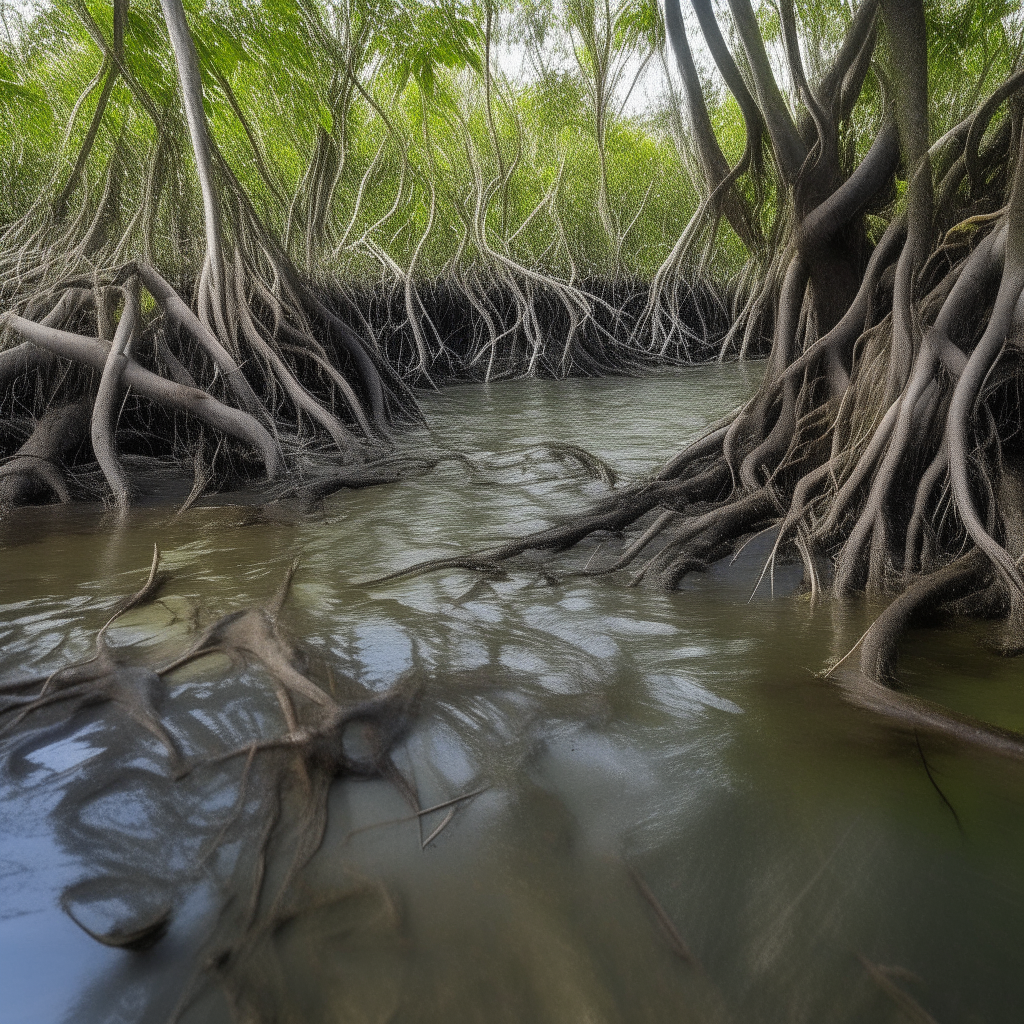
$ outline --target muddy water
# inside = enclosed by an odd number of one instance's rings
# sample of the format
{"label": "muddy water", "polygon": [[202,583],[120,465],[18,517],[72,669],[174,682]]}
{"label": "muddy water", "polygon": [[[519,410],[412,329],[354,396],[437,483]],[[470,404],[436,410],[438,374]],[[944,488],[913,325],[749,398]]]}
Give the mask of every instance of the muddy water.
{"label": "muddy water", "polygon": [[[438,440],[472,453],[478,469],[457,462],[400,485],[332,496],[321,509],[199,507],[174,520],[165,509],[140,509],[119,525],[98,509],[21,511],[2,526],[0,683],[89,657],[95,634],[119,598],[140,586],[155,541],[174,575],[157,604],[128,613],[109,632],[122,657],[140,664],[167,661],[216,616],[268,600],[295,556],[302,559],[282,621],[307,658],[307,671],[344,699],[387,688],[411,666],[422,682],[415,723],[394,756],[425,807],[483,789],[467,802],[415,819],[396,781],[342,779],[329,788],[325,843],[294,879],[309,792],[297,776],[237,757],[201,767],[174,783],[160,742],[116,706],[42,710],[0,741],[0,1018],[1,1024],[169,1020],[586,1022],[613,1021],[1020,1021],[1024,990],[1024,768],[901,735],[846,705],[813,672],[862,633],[870,609],[815,607],[792,595],[794,570],[784,567],[748,601],[764,550],[752,544],[734,566],[691,578],[672,596],[520,568],[499,579],[455,571],[373,587],[360,582],[408,563],[521,532],[578,510],[608,490],[536,447],[554,437],[598,451],[627,477],[647,471],[751,391],[757,370],[721,366],[637,381],[511,384],[451,390],[425,401]],[[160,715],[190,762],[284,733],[284,724],[265,670],[214,656],[170,676]],[[1024,727],[1022,664],[986,654],[983,627],[956,633],[922,628],[906,644],[902,677],[918,693],[1009,726]],[[96,930],[171,913],[167,934],[146,953],[107,948],[86,936],[61,905]],[[553,563],[562,571],[602,556],[597,538]],[[263,884],[258,852],[269,836]]]}

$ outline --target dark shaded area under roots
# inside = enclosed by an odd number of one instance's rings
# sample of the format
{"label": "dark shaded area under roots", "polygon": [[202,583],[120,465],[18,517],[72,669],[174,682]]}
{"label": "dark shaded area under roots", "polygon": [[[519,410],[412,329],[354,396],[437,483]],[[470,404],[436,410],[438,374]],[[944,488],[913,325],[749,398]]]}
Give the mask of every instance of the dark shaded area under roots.
{"label": "dark shaded area under roots", "polygon": [[[287,490],[318,498],[340,487],[390,482],[429,468],[441,452],[410,451],[400,432],[422,421],[411,388],[524,376],[559,378],[642,374],[662,366],[711,360],[728,327],[726,305],[716,285],[707,279],[681,289],[677,314],[682,332],[693,344],[658,353],[644,348],[634,334],[650,291],[642,281],[581,281],[574,294],[590,296],[589,312],[570,311],[563,297],[538,284],[530,294],[530,318],[546,339],[543,351],[525,335],[522,299],[501,282],[477,282],[472,289],[440,280],[416,285],[414,313],[423,338],[432,344],[424,362],[402,288],[351,288],[338,281],[305,284],[313,302],[311,321],[322,355],[284,338],[281,351],[295,380],[317,404],[356,430],[357,447],[343,452],[284,394],[257,359],[241,363],[241,372],[262,405],[285,462]],[[109,488],[95,460],[89,432],[89,409],[102,376],[98,370],[46,353],[24,372],[10,372],[0,383],[0,503],[108,499]],[[133,500],[181,500],[193,486],[192,500],[205,491],[230,491],[266,480],[262,454],[202,423],[189,413],[159,405],[129,387],[117,407],[113,433],[133,489]],[[163,316],[145,322],[131,358],[146,370],[202,390],[230,405],[235,401],[206,351],[186,331]],[[372,397],[363,388],[347,342],[338,332],[347,328],[362,338],[382,380],[390,434],[362,435],[333,387],[332,373],[352,380],[355,398],[368,410]],[[95,307],[85,303],[61,328],[87,337],[101,333]],[[175,286],[187,305],[193,302],[194,282]],[[500,340],[488,351],[488,328]],[[264,309],[261,315],[270,322],[274,312]]]}
{"label": "dark shaded area under roots", "polygon": [[[678,341],[665,351],[652,350],[646,337],[636,337],[650,296],[650,284],[638,279],[582,279],[573,287],[590,300],[586,312],[571,308],[554,288],[535,284],[530,295],[530,312],[545,337],[544,349],[534,359],[534,345],[524,328],[524,310],[519,296],[500,280],[457,283],[441,278],[416,283],[415,308],[431,354],[425,369],[420,364],[406,296],[399,286],[367,288],[330,280],[319,287],[322,302],[355,330],[373,335],[379,353],[414,386],[516,377],[528,374],[545,378],[595,377],[620,373],[640,373],[660,366],[707,362],[717,357],[722,340],[730,326],[725,289],[710,278],[696,280],[678,289],[674,314],[688,343],[685,352]],[[767,354],[771,336],[764,336],[748,353],[754,357]],[[500,338],[492,359],[488,327]],[[567,354],[564,345],[572,335],[572,344]]]}

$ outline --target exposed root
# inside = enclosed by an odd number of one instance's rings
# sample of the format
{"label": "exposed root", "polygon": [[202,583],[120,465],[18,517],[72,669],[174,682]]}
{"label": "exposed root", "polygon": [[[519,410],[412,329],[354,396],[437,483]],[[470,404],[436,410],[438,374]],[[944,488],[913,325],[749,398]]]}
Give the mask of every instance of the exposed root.
{"label": "exposed root", "polygon": [[49,409],[35,426],[30,437],[17,451],[10,460],[0,465],[0,505],[18,503],[32,497],[40,487],[52,491],[63,504],[71,501],[71,491],[66,471],[59,463],[60,457],[81,442],[85,435],[89,409],[81,402]]}
{"label": "exposed root", "polygon": [[350,467],[327,468],[311,473],[303,479],[284,484],[271,491],[270,500],[280,500],[292,497],[298,497],[307,501],[319,501],[343,489],[356,489],[393,483],[426,474],[443,462],[452,459],[461,459],[461,456],[442,456],[434,458],[392,456]]}
{"label": "exposed root", "polygon": [[[926,33],[922,6],[863,3],[816,96],[797,62],[790,68],[806,108],[798,121],[782,102],[768,61],[760,57],[741,75],[709,4],[694,3],[707,46],[744,115],[749,149],[731,170],[713,135],[696,75],[690,75],[685,25],[673,1],[666,10],[670,38],[680,66],[710,196],[678,247],[685,252],[700,236],[702,219],[725,215],[741,238],[759,221],[756,205],[734,185],[746,173],[760,189],[769,171],[755,160],[766,139],[771,145],[776,192],[787,194],[765,252],[757,248],[743,280],[750,293],[737,299],[733,340],[772,328],[772,347],[759,390],[745,406],[713,427],[648,480],[628,487],[572,519],[530,536],[413,566],[370,583],[376,584],[426,571],[462,568],[494,573],[504,561],[529,551],[559,551],[596,532],[628,533],[620,554],[596,572],[633,568],[632,580],[672,589],[683,577],[735,551],[757,532],[778,531],[762,575],[772,575],[778,558],[800,557],[813,599],[861,592],[892,598],[888,607],[841,665],[830,673],[848,699],[906,728],[1019,757],[1024,737],[947,711],[893,688],[896,646],[917,610],[942,606],[1003,616],[1005,654],[1024,650],[1024,521],[1020,503],[1024,440],[1020,422],[1024,315],[1024,158],[1019,105],[1011,105],[982,156],[976,147],[1004,101],[1024,86],[1018,72],[929,149]],[[879,15],[900,59],[886,85],[879,133],[863,160],[851,167],[837,141],[871,63]],[[910,169],[905,211],[893,215],[877,243],[869,244],[864,212],[890,201],[901,162]],[[756,20],[731,8],[746,56],[761,53]],[[653,341],[666,337],[656,298],[646,314]]]}

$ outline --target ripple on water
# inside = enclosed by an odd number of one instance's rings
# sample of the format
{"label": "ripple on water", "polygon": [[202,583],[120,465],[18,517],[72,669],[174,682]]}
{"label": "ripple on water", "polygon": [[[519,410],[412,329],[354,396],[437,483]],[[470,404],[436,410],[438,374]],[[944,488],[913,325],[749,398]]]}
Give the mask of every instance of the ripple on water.
{"label": "ripple on water", "polygon": [[[917,746],[847,707],[811,671],[863,632],[863,613],[749,596],[761,567],[755,544],[733,569],[694,575],[677,595],[628,588],[616,579],[542,581],[527,567],[490,581],[460,570],[370,587],[359,583],[394,568],[518,534],[609,493],[537,447],[552,438],[584,445],[628,477],[646,473],[751,392],[759,367],[703,367],[642,380],[511,383],[449,390],[423,398],[437,440],[467,450],[479,468],[450,467],[412,482],[333,496],[316,515],[277,517],[229,507],[196,508],[175,520],[164,510],[136,510],[116,535],[98,509],[18,513],[4,524],[0,680],[83,656],[116,599],[138,587],[156,541],[173,576],[160,605],[135,613],[112,633],[119,651],[141,660],[181,649],[194,626],[270,598],[295,557],[302,561],[282,623],[323,676],[329,666],[339,687],[382,689],[415,663],[425,676],[418,717],[395,760],[426,806],[490,786],[457,809],[425,851],[420,844],[447,820],[448,808],[415,821],[400,791],[385,782],[338,782],[330,793],[328,833],[274,936],[255,941],[231,981],[269,1019],[455,1021],[622,1021],[877,1022],[898,1011],[863,963],[899,968],[889,979],[942,1023],[1017,1021],[1024,995],[1023,771],[924,744],[929,769],[962,820],[966,842],[924,770]],[[230,889],[270,817],[264,778],[240,756],[173,782],[154,738],[116,709],[86,709],[67,726],[41,715],[17,741],[0,737],[0,948],[7,1024],[148,1019],[178,998],[215,918],[217,885]],[[188,760],[282,734],[281,714],[264,670],[211,657],[174,676],[163,714]],[[64,887],[97,878],[118,898],[82,909],[115,926],[127,913],[122,880],[147,877],[178,901],[165,941],[144,955],[101,950],[54,908]],[[905,662],[938,692],[1019,714],[1019,664],[990,658],[965,693],[963,668],[988,656],[948,635],[937,661],[926,639],[908,639]],[[267,877],[280,877],[289,854],[289,782]],[[181,1019],[228,1020],[224,1004],[207,1000]],[[555,559],[557,570],[585,565],[598,541]],[[248,829],[208,856],[233,815]],[[690,963],[665,939],[668,919],[694,961]]]}

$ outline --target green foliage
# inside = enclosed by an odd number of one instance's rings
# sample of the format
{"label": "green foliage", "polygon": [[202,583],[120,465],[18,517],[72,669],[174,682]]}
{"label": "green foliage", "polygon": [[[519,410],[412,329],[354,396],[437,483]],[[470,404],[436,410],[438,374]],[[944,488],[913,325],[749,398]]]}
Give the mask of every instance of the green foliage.
{"label": "green foliage", "polygon": [[930,0],[925,6],[929,35],[929,62],[930,86],[934,99],[932,105],[933,135],[939,135],[967,115],[984,94],[995,88],[1012,71],[1020,34],[1018,5],[1009,0]]}
{"label": "green foliage", "polygon": [[[596,62],[620,78],[633,60],[663,43],[663,28],[656,0],[624,0],[606,24],[591,0],[577,0],[576,21],[566,9],[536,3],[512,14],[489,1],[413,0],[398,6],[374,0],[186,0],[186,11],[200,61],[206,110],[216,147],[266,223],[297,258],[317,274],[387,278],[416,259],[415,273],[429,275],[493,261],[493,253],[547,272],[590,276],[608,271],[613,247],[595,201],[603,187],[619,231],[627,231],[620,272],[650,276],[697,203],[695,192],[666,135],[651,121],[623,116],[611,103],[614,83],[605,76],[606,103],[595,110],[594,89],[578,66],[563,61],[547,73],[516,81],[507,71],[510,47],[529,23],[534,43],[570,53],[569,36],[586,20]],[[71,204],[94,205],[116,149],[126,227],[153,181],[161,188],[148,239],[130,242],[129,250],[147,244],[181,273],[193,269],[199,248],[187,238],[200,216],[172,58],[158,0],[131,0],[125,35],[125,59],[136,84],[116,83]],[[56,0],[20,25],[15,47],[0,47],[1,166],[13,183],[0,217],[11,222],[28,201],[61,190],[87,134],[109,68],[81,16],[83,0]],[[111,0],[84,0],[84,6],[107,40],[114,34]],[[159,129],[134,91],[140,88],[158,113]]]}
{"label": "green foliage", "polygon": [[[622,99],[666,42],[658,0],[531,0],[513,5],[491,0],[222,0],[185,0],[199,58],[207,112],[218,153],[265,223],[311,273],[392,281],[409,269],[421,276],[474,269],[487,273],[502,259],[564,277],[615,274],[652,276],[698,205],[699,187],[690,179],[678,111],[623,112]],[[168,40],[158,0],[131,0],[125,35],[125,60],[133,82],[118,77],[79,180],[71,183],[70,209],[92,215],[109,174],[117,172],[126,252],[150,248],[180,272],[194,272],[201,247],[199,201]],[[113,35],[112,0],[55,0],[16,22],[12,44],[0,39],[0,172],[6,176],[0,218],[10,223],[35,201],[51,202],[66,185],[111,70],[82,18],[85,10],[108,41]],[[1011,0],[928,0],[933,135],[943,132],[1010,71],[1020,36],[1019,17]],[[825,73],[852,15],[845,0],[798,0],[796,11],[811,81]],[[699,52],[713,126],[728,160],[738,160],[746,139],[740,111]],[[852,166],[872,142],[882,109],[878,78],[870,74],[843,135]],[[713,267],[731,274],[746,258],[738,239],[720,224]],[[774,4],[754,4],[769,50],[779,56],[780,26]],[[766,225],[774,212],[770,193],[761,211]]]}

